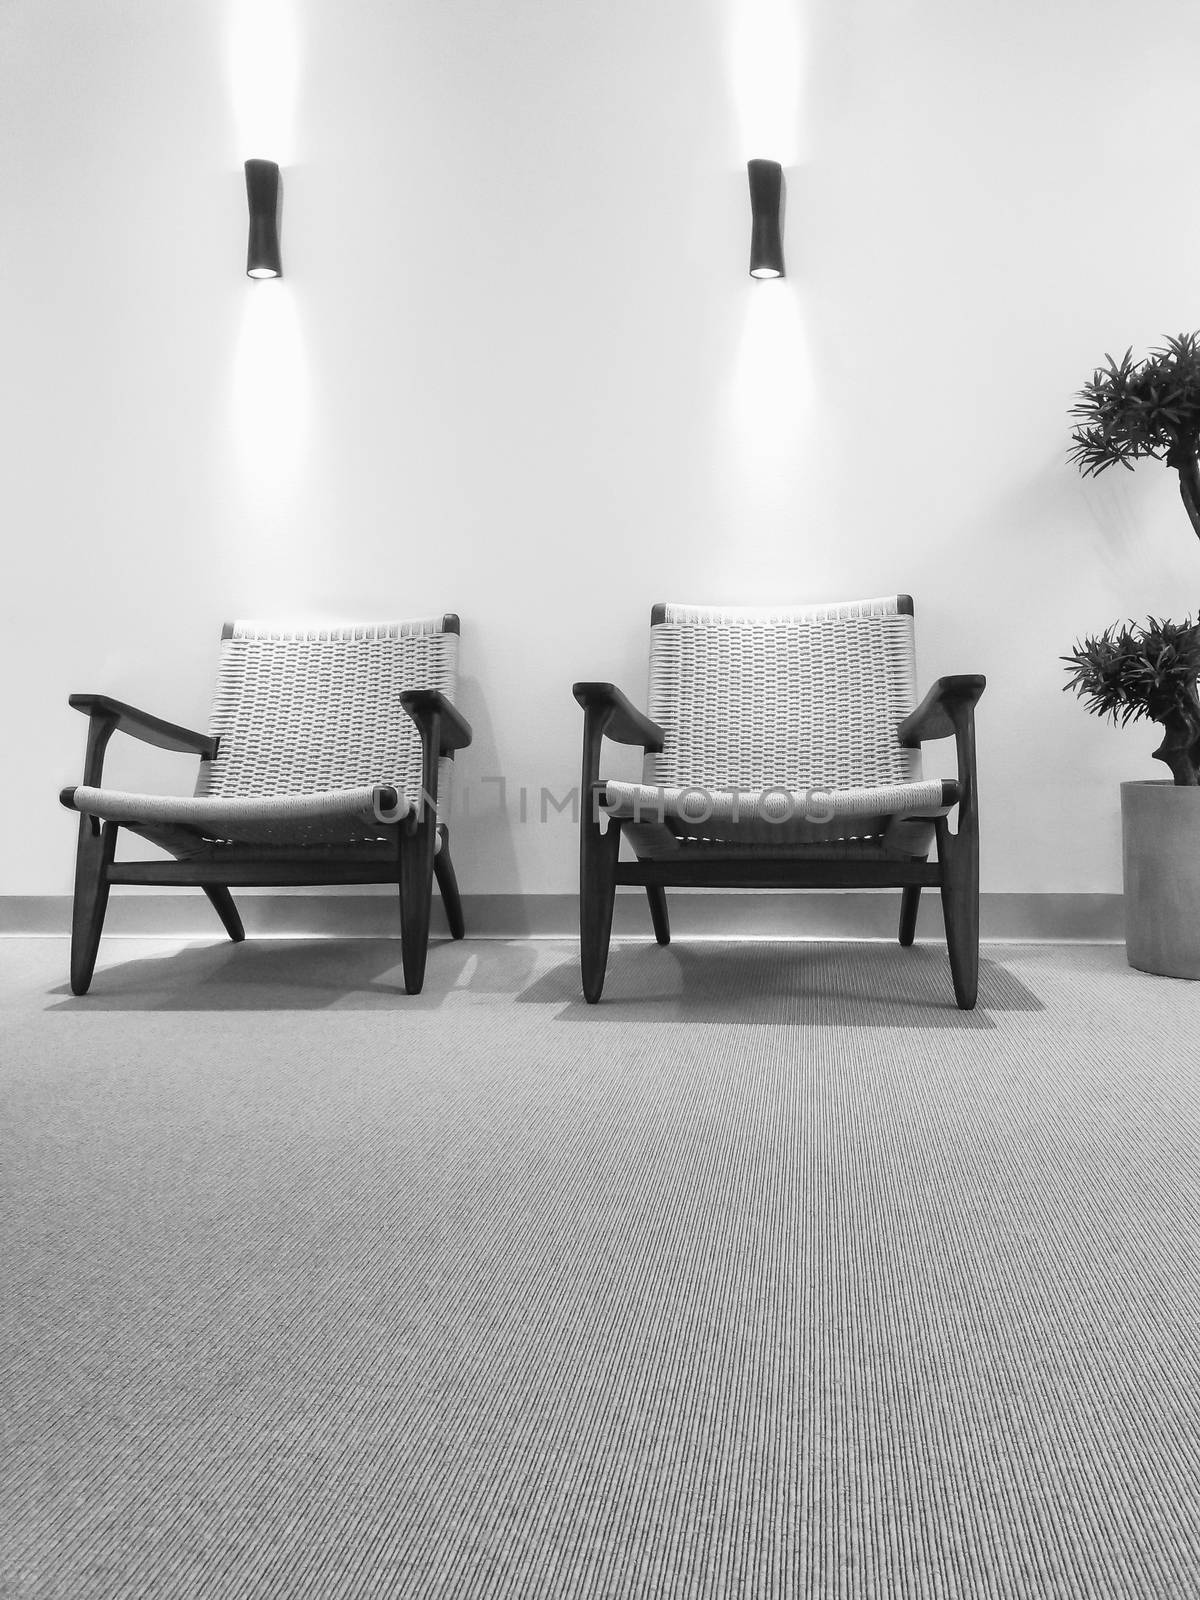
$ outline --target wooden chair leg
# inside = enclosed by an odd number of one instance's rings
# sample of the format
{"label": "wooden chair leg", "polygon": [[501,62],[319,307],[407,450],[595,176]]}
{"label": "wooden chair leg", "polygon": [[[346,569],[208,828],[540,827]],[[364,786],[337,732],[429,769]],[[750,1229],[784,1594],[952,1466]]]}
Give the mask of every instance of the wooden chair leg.
{"label": "wooden chair leg", "polygon": [[441,839],[441,848],[436,854],[434,860],[434,870],[452,937],[459,941],[466,935],[459,891],[449,848],[449,829],[443,824],[437,828]]}
{"label": "wooden chair leg", "polygon": [[582,986],[586,1002],[596,1004],[599,1000],[604,986],[615,898],[616,870],[620,840],[620,823],[610,818],[606,831],[602,834],[598,824],[585,816],[581,826],[580,872],[580,926]]}
{"label": "wooden chair leg", "polygon": [[943,822],[938,831],[938,854],[941,865],[941,900],[946,931],[947,946],[956,1001],[960,1009],[970,1010],[976,1006],[978,985],[979,935],[978,841],[973,831],[950,835]]}
{"label": "wooden chair leg", "polygon": [[910,947],[914,940],[918,914],[921,889],[921,884],[903,886],[899,930],[899,944],[903,947]]}
{"label": "wooden chair leg", "polygon": [[207,897],[215,910],[231,941],[236,943],[243,942],[245,938],[244,926],[228,888],[224,886],[206,884],[202,886]]}
{"label": "wooden chair leg", "polygon": [[113,822],[104,823],[102,829],[97,819],[84,814],[80,819],[74,888],[70,966],[70,986],[73,994],[80,996],[87,994],[92,980],[110,889],[108,869],[113,860],[119,825]]}
{"label": "wooden chair leg", "polygon": [[660,885],[647,885],[646,889],[654,932],[657,942],[662,947],[670,944],[670,926],[665,889]]}
{"label": "wooden chair leg", "polygon": [[403,835],[400,843],[399,890],[403,971],[406,990],[409,995],[420,994],[423,984],[427,953],[434,871],[436,833],[432,810],[428,808],[426,819],[419,823],[414,831]]}

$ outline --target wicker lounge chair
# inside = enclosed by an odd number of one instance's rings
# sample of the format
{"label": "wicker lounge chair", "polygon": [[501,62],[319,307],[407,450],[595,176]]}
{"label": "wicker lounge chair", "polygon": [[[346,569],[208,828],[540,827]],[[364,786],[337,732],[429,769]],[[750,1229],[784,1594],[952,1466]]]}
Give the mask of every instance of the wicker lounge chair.
{"label": "wicker lounge chair", "polygon": [[[86,994],[92,978],[110,887],[113,883],[202,886],[232,940],[243,940],[243,927],[229,890],[233,887],[398,882],[404,979],[408,993],[420,992],[425,968],[433,877],[436,873],[452,935],[463,937],[463,920],[445,825],[437,823],[436,806],[447,809],[451,753],[469,743],[472,731],[455,709],[459,618],[449,615],[408,621],[316,627],[250,622],[225,625],[209,734],[175,726],[101,695],[72,695],[68,703],[90,717],[83,784],[60,792],[63,805],[80,812],[72,933],[71,988]],[[106,745],[118,730],[160,747],[201,757],[195,792],[190,798],[125,793],[100,786]],[[114,849],[122,827],[167,851],[173,860],[117,862]]]}
{"label": "wicker lounge chair", "polygon": [[[777,610],[655,605],[652,613],[648,717],[610,683],[578,682],[572,691],[584,711],[580,905],[582,978],[585,998],[595,1004],[603,989],[616,885],[644,885],[658,943],[670,942],[665,887],[902,887],[899,942],[912,945],[922,886],[938,886],[941,894],[955,998],[963,1010],[976,1004],[978,968],[978,830],[973,709],[986,684],[982,675],[942,677],[917,705],[913,600],[899,596]],[[601,778],[601,748],[604,737],[645,749],[641,784]],[[954,735],[959,772],[955,782],[921,778],[920,743]],[[619,861],[621,835],[629,840],[637,860]],[[949,812],[957,806],[957,829],[950,831]],[[936,838],[937,860],[927,859]]]}

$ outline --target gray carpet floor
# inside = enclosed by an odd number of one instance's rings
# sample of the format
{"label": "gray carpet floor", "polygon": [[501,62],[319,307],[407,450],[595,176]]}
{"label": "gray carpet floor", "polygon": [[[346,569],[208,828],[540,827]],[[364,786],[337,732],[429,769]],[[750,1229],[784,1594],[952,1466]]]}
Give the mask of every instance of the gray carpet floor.
{"label": "gray carpet floor", "polygon": [[391,941],[106,942],[91,997],[66,993],[64,940],[2,940],[3,1333],[0,1594],[23,1599],[429,1597],[896,1597],[905,1600],[1196,1600],[1200,1582],[1200,987],[1131,972],[1119,947],[986,947],[978,1011],[955,1010],[943,951],[934,945],[629,943],[615,947],[604,1004],[583,1006],[570,943],[437,944],[422,997],[403,997]]}

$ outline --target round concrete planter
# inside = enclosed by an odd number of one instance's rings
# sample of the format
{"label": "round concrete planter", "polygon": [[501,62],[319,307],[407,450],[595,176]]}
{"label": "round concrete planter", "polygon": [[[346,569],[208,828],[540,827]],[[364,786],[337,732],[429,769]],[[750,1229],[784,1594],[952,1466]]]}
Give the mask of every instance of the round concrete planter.
{"label": "round concrete planter", "polygon": [[1124,913],[1128,964],[1140,970],[1177,978],[1200,979],[1200,788],[1176,786],[1169,780],[1128,781],[1121,785],[1123,846]]}

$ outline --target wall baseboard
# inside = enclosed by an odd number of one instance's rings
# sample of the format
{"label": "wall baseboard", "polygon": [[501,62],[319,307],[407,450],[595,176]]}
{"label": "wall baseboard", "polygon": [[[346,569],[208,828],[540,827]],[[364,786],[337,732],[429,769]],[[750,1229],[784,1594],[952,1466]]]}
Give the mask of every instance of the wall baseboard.
{"label": "wall baseboard", "polygon": [[[893,938],[897,931],[899,891],[731,891],[679,890],[668,894],[673,932],[681,936],[852,938]],[[249,936],[384,937],[399,934],[394,891],[383,889],[350,893],[242,892],[236,897]],[[1118,894],[1027,893],[981,894],[981,936],[985,939],[1102,942],[1123,940],[1122,896]],[[497,895],[464,896],[464,913],[469,937],[575,937],[578,927],[575,895]],[[105,934],[177,937],[223,937],[214,913],[200,892],[121,891],[111,896]],[[65,896],[0,896],[0,935],[67,935],[70,927],[71,897]],[[647,906],[641,890],[618,891],[614,934],[652,937]],[[923,895],[917,937],[942,938],[943,927],[938,893]],[[446,924],[435,899],[433,932],[444,935]]]}

